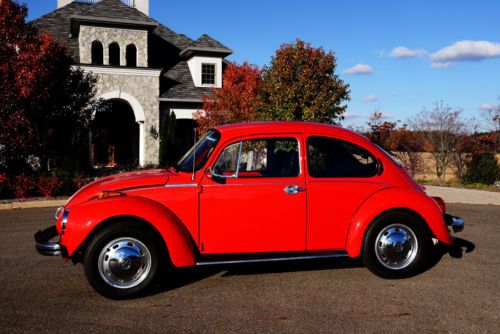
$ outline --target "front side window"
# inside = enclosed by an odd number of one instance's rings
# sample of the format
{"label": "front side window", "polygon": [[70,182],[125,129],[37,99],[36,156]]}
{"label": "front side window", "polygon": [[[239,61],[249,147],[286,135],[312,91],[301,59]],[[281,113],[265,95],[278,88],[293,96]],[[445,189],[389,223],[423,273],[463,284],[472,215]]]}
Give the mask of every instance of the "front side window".
{"label": "front side window", "polygon": [[370,177],[376,175],[378,171],[378,165],[373,155],[363,148],[349,142],[337,139],[325,137],[309,137],[307,141],[307,150],[309,174],[313,177],[322,178],[349,177]]}
{"label": "front side window", "polygon": [[202,84],[206,84],[213,85],[215,84],[215,64],[204,64],[206,63],[202,64]]}
{"label": "front side window", "polygon": [[295,177],[300,174],[299,161],[298,141],[293,138],[280,138],[278,139],[260,139],[243,141],[229,145],[220,155],[214,168],[215,173],[222,176],[245,178],[272,177]]}

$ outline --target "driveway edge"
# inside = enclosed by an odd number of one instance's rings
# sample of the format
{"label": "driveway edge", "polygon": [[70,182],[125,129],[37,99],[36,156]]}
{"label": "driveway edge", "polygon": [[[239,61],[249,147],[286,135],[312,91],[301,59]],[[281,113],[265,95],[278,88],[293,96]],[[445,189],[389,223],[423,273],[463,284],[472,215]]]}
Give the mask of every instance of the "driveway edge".
{"label": "driveway edge", "polygon": [[35,208],[42,208],[47,207],[62,206],[66,203],[67,199],[55,199],[51,200],[44,200],[22,201],[15,201],[3,203],[0,203],[0,210],[20,209]]}

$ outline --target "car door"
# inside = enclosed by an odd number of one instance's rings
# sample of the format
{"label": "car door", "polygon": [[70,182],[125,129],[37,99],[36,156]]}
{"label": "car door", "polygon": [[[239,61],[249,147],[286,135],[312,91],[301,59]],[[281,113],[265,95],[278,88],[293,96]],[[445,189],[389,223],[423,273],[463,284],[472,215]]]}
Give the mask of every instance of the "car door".
{"label": "car door", "polygon": [[388,187],[379,174],[380,168],[378,159],[359,143],[353,143],[346,139],[342,139],[325,136],[317,136],[311,135],[306,138],[307,162],[307,187],[308,191],[307,236],[307,251],[336,250],[344,249],[351,220],[358,207],[371,195],[381,189]]}
{"label": "car door", "polygon": [[305,179],[300,152],[300,134],[240,139],[228,144],[211,167],[211,174],[203,178],[200,196],[200,229],[201,253],[208,254],[305,251],[306,233],[306,198]]}

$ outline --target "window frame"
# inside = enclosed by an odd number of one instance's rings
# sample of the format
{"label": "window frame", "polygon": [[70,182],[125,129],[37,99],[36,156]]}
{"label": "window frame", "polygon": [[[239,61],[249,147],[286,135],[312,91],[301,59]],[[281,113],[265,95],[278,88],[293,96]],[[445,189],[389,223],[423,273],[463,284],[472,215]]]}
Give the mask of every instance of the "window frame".
{"label": "window frame", "polygon": [[[250,180],[269,179],[277,178],[278,179],[292,179],[303,177],[302,140],[302,136],[295,134],[284,134],[281,136],[272,135],[266,136],[266,135],[244,138],[224,143],[219,151],[216,159],[211,165],[211,169],[212,175],[222,179]],[[239,172],[241,161],[243,143],[246,141],[271,140],[280,140],[280,139],[284,140],[288,139],[295,140],[297,144],[298,173],[296,176],[259,176],[239,177]],[[214,173],[214,169],[217,165],[224,151],[230,146],[235,144],[239,144],[239,149],[236,170],[233,175],[221,175]]]}
{"label": "window frame", "polygon": [[[348,138],[331,137],[331,136],[319,134],[309,134],[304,140],[305,150],[305,154],[307,170],[307,177],[317,180],[332,179],[367,179],[379,176],[383,168],[382,162],[373,151],[369,149],[365,146],[357,142],[353,141]],[[330,140],[334,140],[340,142],[344,142],[362,149],[368,153],[371,157],[376,165],[373,173],[369,175],[345,176],[313,176],[311,173],[310,159],[309,152],[309,142],[311,138],[325,138]]]}
{"label": "window frame", "polygon": [[[200,66],[201,66],[200,75],[200,82],[202,86],[215,86],[217,83],[217,65],[216,63],[202,62]],[[213,83],[204,83],[203,81],[204,77],[204,73],[203,71],[204,65],[208,65],[213,66],[214,71],[213,74]]]}

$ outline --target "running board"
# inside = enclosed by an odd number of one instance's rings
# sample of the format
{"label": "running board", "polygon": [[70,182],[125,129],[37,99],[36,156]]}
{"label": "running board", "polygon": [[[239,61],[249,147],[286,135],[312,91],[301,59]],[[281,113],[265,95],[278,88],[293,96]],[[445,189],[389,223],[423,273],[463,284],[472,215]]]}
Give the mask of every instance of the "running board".
{"label": "running board", "polygon": [[326,259],[333,258],[346,257],[349,255],[345,252],[339,252],[328,252],[314,253],[299,255],[296,254],[287,256],[282,254],[281,256],[271,257],[259,257],[256,254],[254,258],[236,259],[235,258],[225,260],[219,259],[206,259],[197,261],[195,265],[198,266],[204,266],[217,265],[232,264],[255,263],[262,263],[284,261],[295,261],[315,259]]}

